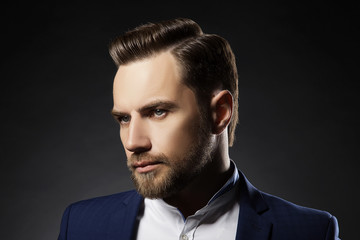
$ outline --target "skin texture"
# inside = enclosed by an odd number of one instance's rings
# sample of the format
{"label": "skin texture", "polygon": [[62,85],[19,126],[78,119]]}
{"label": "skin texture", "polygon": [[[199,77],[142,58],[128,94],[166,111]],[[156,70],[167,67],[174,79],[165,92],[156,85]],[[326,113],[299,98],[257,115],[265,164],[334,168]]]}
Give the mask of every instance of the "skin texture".
{"label": "skin texture", "polygon": [[162,198],[171,205],[178,207],[185,217],[192,214],[207,203],[213,194],[223,185],[230,174],[227,140],[227,126],[231,118],[232,110],[232,97],[228,91],[215,90],[209,106],[212,112],[210,119],[206,123],[200,113],[194,92],[181,82],[181,69],[176,60],[170,52],[163,52],[151,57],[120,66],[114,80],[114,100],[113,115],[120,123],[120,137],[128,159],[127,163],[138,191],[145,197],[154,198]]}

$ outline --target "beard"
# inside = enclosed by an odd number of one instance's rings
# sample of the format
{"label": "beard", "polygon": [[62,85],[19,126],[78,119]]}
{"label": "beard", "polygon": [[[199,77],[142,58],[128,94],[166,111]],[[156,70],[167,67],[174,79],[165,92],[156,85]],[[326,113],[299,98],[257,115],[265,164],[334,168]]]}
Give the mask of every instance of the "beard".
{"label": "beard", "polygon": [[[209,128],[209,126],[200,123],[193,131],[195,137],[191,146],[184,154],[183,156],[178,156],[171,159],[164,154],[152,155],[148,153],[133,154],[127,161],[128,167],[132,174],[132,179],[138,192],[145,198],[164,198],[169,197],[177,193],[186,187],[193,179],[197,177],[211,160],[211,138]],[[145,173],[138,173],[132,164],[143,160],[159,163],[159,166],[153,171]]]}

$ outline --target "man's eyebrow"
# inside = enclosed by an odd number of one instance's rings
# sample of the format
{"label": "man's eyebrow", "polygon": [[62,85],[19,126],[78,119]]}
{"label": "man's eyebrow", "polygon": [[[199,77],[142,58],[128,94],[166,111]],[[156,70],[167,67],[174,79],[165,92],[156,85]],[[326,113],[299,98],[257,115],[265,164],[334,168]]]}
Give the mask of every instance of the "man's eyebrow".
{"label": "man's eyebrow", "polygon": [[113,115],[113,117],[118,117],[126,115],[125,113],[112,109],[111,111],[111,115]]}
{"label": "man's eyebrow", "polygon": [[[152,102],[151,102],[142,107],[137,110],[140,114],[141,113],[152,110],[158,108],[163,108],[167,110],[172,110],[178,108],[178,105],[175,103],[171,101],[157,100]],[[127,115],[127,113],[113,109],[112,108],[111,113],[114,117],[117,117]]]}
{"label": "man's eyebrow", "polygon": [[158,100],[154,100],[156,101],[151,102],[140,108],[137,111],[141,113],[144,112],[158,108],[163,108],[167,110],[170,110],[178,108],[178,105],[171,101]]}

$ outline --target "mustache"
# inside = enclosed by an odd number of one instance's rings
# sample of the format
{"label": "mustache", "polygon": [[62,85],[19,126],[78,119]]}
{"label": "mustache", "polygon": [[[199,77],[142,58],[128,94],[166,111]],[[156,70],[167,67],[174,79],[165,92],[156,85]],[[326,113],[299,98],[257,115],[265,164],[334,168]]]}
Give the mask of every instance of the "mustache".
{"label": "mustache", "polygon": [[157,162],[167,164],[169,163],[168,157],[164,154],[163,153],[155,155],[154,155],[147,153],[141,153],[139,154],[134,154],[130,156],[127,160],[127,165],[130,167],[137,163],[142,162],[149,162],[153,163]]}

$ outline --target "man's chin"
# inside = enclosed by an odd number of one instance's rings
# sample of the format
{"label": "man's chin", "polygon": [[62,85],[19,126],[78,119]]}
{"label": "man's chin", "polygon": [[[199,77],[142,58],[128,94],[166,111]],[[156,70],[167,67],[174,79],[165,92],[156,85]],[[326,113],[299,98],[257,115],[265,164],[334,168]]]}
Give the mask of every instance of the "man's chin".
{"label": "man's chin", "polygon": [[134,183],[139,194],[146,198],[152,198],[150,199],[158,198],[162,198],[164,195],[163,188],[162,186],[164,185],[162,181],[159,176],[153,172],[145,173],[143,173],[133,172],[132,177]]}
{"label": "man's chin", "polygon": [[132,178],[134,183],[139,194],[146,198],[155,199],[165,198],[170,196],[179,191],[180,184],[175,179],[175,177],[167,172],[166,173],[152,172],[144,174],[142,173],[132,172]]}

